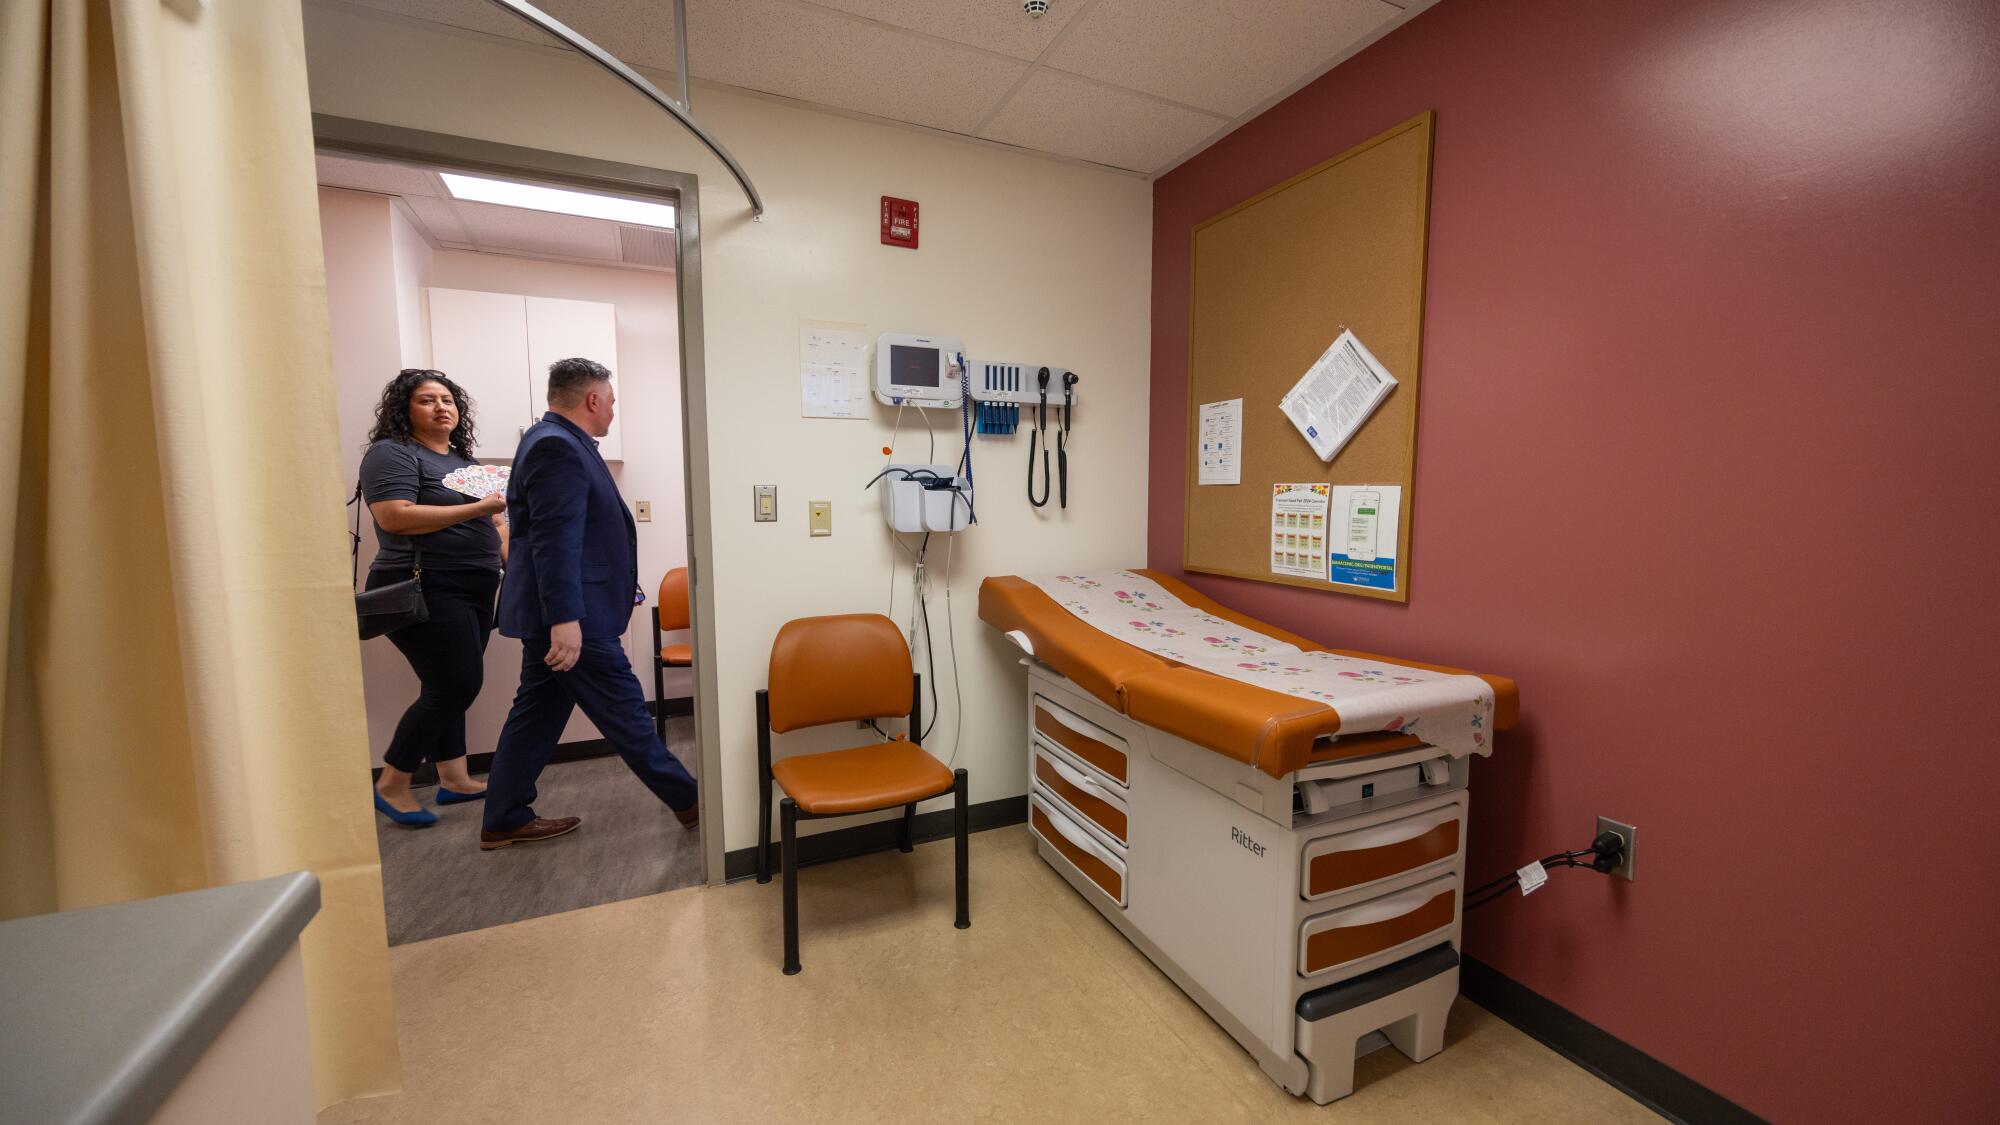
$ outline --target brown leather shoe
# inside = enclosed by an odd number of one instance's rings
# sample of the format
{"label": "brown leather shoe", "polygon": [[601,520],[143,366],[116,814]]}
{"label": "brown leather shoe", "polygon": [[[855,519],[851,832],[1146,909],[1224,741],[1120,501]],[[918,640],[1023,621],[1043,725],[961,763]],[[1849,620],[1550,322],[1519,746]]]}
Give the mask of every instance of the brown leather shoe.
{"label": "brown leather shoe", "polygon": [[670,810],[684,828],[691,830],[697,827],[699,820],[699,808],[698,803],[685,810]]}
{"label": "brown leather shoe", "polygon": [[538,818],[514,830],[507,832],[482,831],[480,835],[480,850],[492,850],[504,847],[516,842],[536,842],[551,839],[568,833],[578,828],[581,822],[577,817]]}

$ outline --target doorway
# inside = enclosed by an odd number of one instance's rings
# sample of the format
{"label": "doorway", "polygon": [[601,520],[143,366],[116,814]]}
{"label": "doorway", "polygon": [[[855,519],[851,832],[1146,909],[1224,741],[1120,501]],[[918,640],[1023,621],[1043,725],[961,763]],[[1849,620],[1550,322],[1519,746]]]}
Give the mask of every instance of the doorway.
{"label": "doorway", "polygon": [[[532,365],[504,352],[611,353],[620,418],[599,447],[628,506],[638,510],[640,584],[647,598],[634,612],[624,646],[673,752],[697,779],[702,823],[697,834],[684,831],[579,713],[539,783],[538,811],[585,819],[571,838],[483,853],[476,845],[481,802],[438,807],[421,771],[412,790],[440,820],[432,828],[406,829],[377,816],[391,945],[721,880],[723,842],[715,707],[713,595],[706,579],[711,548],[703,411],[698,194],[691,175],[317,115],[315,125],[342,445],[351,480],[383,382],[401,367],[438,368],[461,384],[478,409],[480,463],[507,465],[519,434],[542,410]],[[494,634],[489,641],[483,689],[466,718],[467,760],[475,776],[487,766],[519,674],[519,644]],[[417,677],[386,638],[362,643],[371,746],[377,772],[398,716],[416,694]],[[656,207],[652,213],[589,216],[518,206],[516,198],[467,195],[468,176],[505,185],[566,189]],[[664,575],[684,566],[689,631],[661,634],[653,628]],[[364,572],[376,544],[364,509],[357,563]],[[670,650],[671,667],[656,669],[656,651],[685,645],[686,661]],[[521,347],[516,322],[538,327]]]}

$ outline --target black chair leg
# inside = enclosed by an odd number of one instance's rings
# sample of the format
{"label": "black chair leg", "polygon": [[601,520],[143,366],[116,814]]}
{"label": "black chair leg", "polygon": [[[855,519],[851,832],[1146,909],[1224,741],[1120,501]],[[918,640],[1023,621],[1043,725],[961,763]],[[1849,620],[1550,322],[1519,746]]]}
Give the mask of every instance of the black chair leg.
{"label": "black chair leg", "polygon": [[792,798],[786,796],[781,803],[781,831],[782,853],[784,954],[783,972],[788,976],[800,973],[797,907],[798,864],[796,830],[797,808]]}
{"label": "black chair leg", "polygon": [[905,805],[900,832],[899,843],[899,850],[905,854],[913,852],[913,826],[917,805],[913,802]]}
{"label": "black chair leg", "polygon": [[954,830],[955,838],[956,928],[963,929],[970,927],[968,897],[969,867],[969,821],[967,772],[963,769],[954,770]]}
{"label": "black chair leg", "polygon": [[654,662],[655,695],[653,700],[656,731],[663,745],[666,744],[666,718],[664,710],[664,681],[663,668],[657,655]]}
{"label": "black chair leg", "polygon": [[760,780],[759,790],[760,796],[758,846],[756,856],[756,883],[766,884],[770,881],[771,817],[771,784],[768,774]]}

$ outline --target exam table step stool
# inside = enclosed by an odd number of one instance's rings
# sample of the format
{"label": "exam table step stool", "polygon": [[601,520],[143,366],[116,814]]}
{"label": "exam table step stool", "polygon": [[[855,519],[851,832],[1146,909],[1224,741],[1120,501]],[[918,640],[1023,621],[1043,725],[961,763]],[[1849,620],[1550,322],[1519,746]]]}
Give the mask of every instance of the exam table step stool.
{"label": "exam table step stool", "polygon": [[1381,1031],[1393,1046],[1415,1062],[1425,1061],[1442,1049],[1447,1016],[1458,991],[1459,956],[1448,942],[1374,970],[1301,996],[1297,1003],[1297,1052],[1311,1063],[1311,1076],[1306,1092],[1313,1102],[1323,1105],[1352,1094],[1357,1044],[1372,1032]]}

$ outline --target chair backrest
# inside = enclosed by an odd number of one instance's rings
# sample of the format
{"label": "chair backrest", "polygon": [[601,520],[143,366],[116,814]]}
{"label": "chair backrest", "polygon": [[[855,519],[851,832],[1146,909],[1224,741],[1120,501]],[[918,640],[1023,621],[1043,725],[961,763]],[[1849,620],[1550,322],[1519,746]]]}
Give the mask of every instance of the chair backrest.
{"label": "chair backrest", "polygon": [[905,637],[890,619],[879,614],[851,614],[796,619],[783,625],[773,642],[769,667],[768,694],[771,730],[780,732],[827,723],[909,715],[912,704],[913,670]]}
{"label": "chair backrest", "polygon": [[662,579],[657,600],[662,629],[668,631],[689,629],[692,625],[688,593],[688,570],[684,566],[668,570]]}

